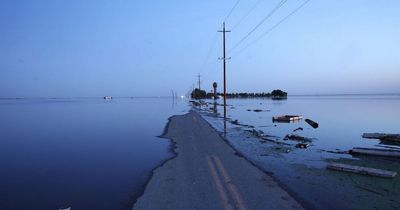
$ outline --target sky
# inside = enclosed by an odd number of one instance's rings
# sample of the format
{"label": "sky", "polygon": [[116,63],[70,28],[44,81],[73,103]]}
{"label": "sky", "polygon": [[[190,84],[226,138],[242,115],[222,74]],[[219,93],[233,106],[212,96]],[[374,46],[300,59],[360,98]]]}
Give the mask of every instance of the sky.
{"label": "sky", "polygon": [[[204,0],[200,1],[176,0],[124,0],[40,0],[36,1],[10,0],[0,0],[0,97],[93,97],[109,95],[116,96],[170,96],[172,89],[182,96],[197,85],[197,75],[201,74],[201,89],[211,90],[213,81],[217,82],[220,92],[223,79],[222,60],[222,34],[217,32],[225,19],[227,29],[232,31],[227,34],[227,86],[227,92],[269,92],[274,89],[281,89],[294,94],[400,93],[400,0],[312,0],[276,27],[273,27],[306,0],[287,0],[270,18],[266,17],[282,0]],[[238,43],[265,18],[266,20],[243,41]]]}

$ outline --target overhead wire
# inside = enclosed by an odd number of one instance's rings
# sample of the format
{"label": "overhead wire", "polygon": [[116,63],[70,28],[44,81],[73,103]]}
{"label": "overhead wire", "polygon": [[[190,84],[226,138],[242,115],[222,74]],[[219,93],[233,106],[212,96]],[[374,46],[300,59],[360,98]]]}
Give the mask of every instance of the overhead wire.
{"label": "overhead wire", "polygon": [[258,5],[262,0],[257,0],[253,6],[245,13],[246,14],[241,17],[243,18],[240,18],[238,22],[233,26],[231,30],[233,31],[235,29],[241,24],[243,20],[247,18],[257,7]]}
{"label": "overhead wire", "polygon": [[287,2],[287,0],[281,0],[264,18],[251,30],[241,39],[231,48],[230,47],[229,52],[233,51],[236,48],[245,40],[255,31],[267,20]]}
{"label": "overhead wire", "polygon": [[237,0],[233,7],[231,9],[226,17],[225,16],[224,22],[226,22],[237,6],[239,4],[240,0]]}
{"label": "overhead wire", "polygon": [[[216,38],[218,33],[217,32],[214,36],[211,47],[207,53],[206,59],[201,68],[201,72],[202,74],[204,69],[205,69],[208,62],[213,51],[215,47],[216,42]],[[238,5],[240,1],[241,0],[237,0],[233,6],[229,11],[227,15],[225,16],[224,21],[225,22],[227,21]],[[208,72],[212,69],[213,71],[215,68],[210,68],[210,70],[205,73],[210,73]],[[203,75],[203,81],[206,76],[207,75]]]}
{"label": "overhead wire", "polygon": [[271,27],[257,38],[253,41],[248,44],[240,50],[235,53],[236,55],[242,52],[259,41],[265,36],[267,35],[275,29],[284,22],[290,17],[293,15],[306,5],[307,3],[311,1],[312,0],[307,0],[302,3],[302,4],[295,8],[292,12],[287,15],[274,25]]}
{"label": "overhead wire", "polygon": [[216,31],[214,35],[215,36],[213,36],[211,45],[208,51],[207,50],[207,55],[206,55],[204,63],[201,65],[200,72],[202,72],[207,64],[210,58],[211,54],[215,48],[216,44],[217,38],[218,33]]}

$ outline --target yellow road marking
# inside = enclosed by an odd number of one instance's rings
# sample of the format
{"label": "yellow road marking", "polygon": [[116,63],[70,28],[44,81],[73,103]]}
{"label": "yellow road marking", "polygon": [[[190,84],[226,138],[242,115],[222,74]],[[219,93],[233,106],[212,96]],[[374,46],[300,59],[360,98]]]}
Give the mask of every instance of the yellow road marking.
{"label": "yellow road marking", "polygon": [[207,157],[206,157],[209,169],[218,192],[223,205],[225,210],[233,210],[233,208],[229,202],[228,198],[224,189],[222,185],[222,183],[218,176],[214,165],[212,164],[211,159],[208,155]]}
{"label": "yellow road marking", "polygon": [[213,158],[215,162],[217,167],[221,173],[225,181],[226,184],[227,182],[228,189],[235,200],[239,209],[242,210],[247,210],[247,208],[244,202],[242,197],[239,192],[237,188],[232,182],[232,180],[227,172],[220,159],[216,156],[211,156],[211,158]]}

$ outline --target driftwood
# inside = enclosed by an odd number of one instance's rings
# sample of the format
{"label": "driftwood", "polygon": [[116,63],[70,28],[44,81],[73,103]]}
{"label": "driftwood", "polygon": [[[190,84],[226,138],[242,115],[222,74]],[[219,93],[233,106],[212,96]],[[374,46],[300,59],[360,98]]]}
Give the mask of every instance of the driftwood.
{"label": "driftwood", "polygon": [[315,129],[319,127],[317,126],[319,126],[317,122],[314,121],[309,119],[305,119],[306,122]]}
{"label": "driftwood", "polygon": [[380,169],[366,167],[351,165],[339,163],[329,163],[327,166],[328,170],[329,169],[348,172],[366,175],[377,176],[387,178],[392,178],[396,176],[397,172],[384,170]]}
{"label": "driftwood", "polygon": [[358,154],[367,155],[380,156],[391,157],[395,157],[400,158],[400,150],[385,149],[381,149],[363,148],[356,147],[348,151],[352,154]]}
{"label": "driftwood", "polygon": [[295,129],[294,128],[293,132],[300,131],[298,130],[303,130],[303,128],[301,127],[299,127]]}
{"label": "driftwood", "polygon": [[400,142],[400,134],[392,134],[376,133],[365,133],[361,136],[364,138],[373,139],[379,139],[385,141],[395,141]]}

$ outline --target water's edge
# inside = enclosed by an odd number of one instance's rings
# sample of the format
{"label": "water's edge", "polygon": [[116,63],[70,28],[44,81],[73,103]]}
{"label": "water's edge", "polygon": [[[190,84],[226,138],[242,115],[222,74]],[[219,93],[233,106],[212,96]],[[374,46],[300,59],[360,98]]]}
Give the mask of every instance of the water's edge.
{"label": "water's edge", "polygon": [[230,143],[230,141],[224,136],[223,132],[219,132],[213,125],[200,114],[199,114],[206,122],[211,127],[215,130],[224,141],[227,145],[228,145],[235,151],[235,155],[239,156],[247,161],[252,165],[272,178],[278,185],[280,187],[284,190],[291,196],[306,209],[316,209],[316,207],[309,202],[303,199],[296,193],[292,190],[283,182],[278,179],[273,172],[267,170],[262,167],[258,164],[253,161],[248,157],[244,154],[242,153]]}
{"label": "water's edge", "polygon": [[170,143],[168,147],[168,152],[169,152],[173,155],[170,157],[160,161],[160,163],[155,166],[150,172],[148,177],[145,182],[139,190],[137,190],[133,196],[132,194],[131,208],[129,209],[134,209],[136,203],[140,197],[142,197],[145,191],[147,186],[154,175],[154,171],[159,168],[161,167],[167,162],[177,157],[178,154],[177,154],[175,150],[176,146],[176,142],[171,138],[169,138],[166,136],[168,132],[169,126],[171,122],[172,118],[180,115],[174,115],[170,117],[169,117],[167,122],[165,126],[164,127],[162,134],[158,136],[157,137],[161,139],[165,139],[169,141]]}

